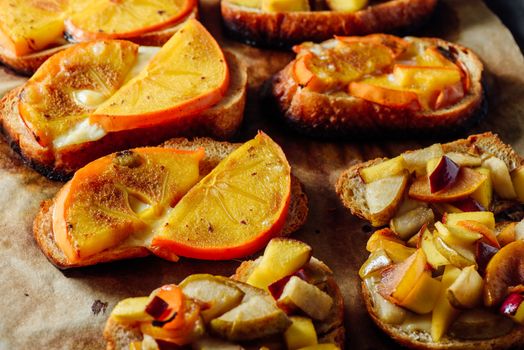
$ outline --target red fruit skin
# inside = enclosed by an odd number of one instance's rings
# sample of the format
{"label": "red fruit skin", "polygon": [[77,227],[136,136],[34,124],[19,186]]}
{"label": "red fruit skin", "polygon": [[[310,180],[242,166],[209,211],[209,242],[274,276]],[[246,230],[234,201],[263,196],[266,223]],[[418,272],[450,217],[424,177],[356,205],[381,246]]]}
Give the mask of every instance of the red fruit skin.
{"label": "red fruit skin", "polygon": [[499,310],[501,314],[508,316],[514,316],[521,305],[523,300],[524,300],[524,296],[522,294],[518,293],[510,293],[506,298],[502,304]]}
{"label": "red fruit skin", "polygon": [[474,199],[470,197],[468,197],[468,198],[458,201],[450,203],[452,205],[465,212],[483,211],[487,210],[479,203]]}
{"label": "red fruit skin", "polygon": [[491,259],[499,250],[499,249],[483,241],[479,241],[476,245],[476,261],[478,265],[478,270],[482,275],[484,272],[486,267]]}
{"label": "red fruit skin", "polygon": [[269,291],[275,300],[278,300],[282,294],[283,290],[285,286],[292,276],[295,276],[300,278],[305,281],[307,281],[307,275],[304,269],[299,269],[299,270],[292,274],[284,277],[269,285],[268,288]]}
{"label": "red fruit skin", "polygon": [[161,298],[157,296],[155,296],[149,303],[146,307],[145,312],[157,320],[162,319],[169,307],[169,304]]}
{"label": "red fruit skin", "polygon": [[446,187],[450,186],[455,182],[459,172],[460,166],[458,165],[449,158],[445,156],[443,156],[440,161],[435,168],[429,175],[429,180],[431,193],[438,192]]}

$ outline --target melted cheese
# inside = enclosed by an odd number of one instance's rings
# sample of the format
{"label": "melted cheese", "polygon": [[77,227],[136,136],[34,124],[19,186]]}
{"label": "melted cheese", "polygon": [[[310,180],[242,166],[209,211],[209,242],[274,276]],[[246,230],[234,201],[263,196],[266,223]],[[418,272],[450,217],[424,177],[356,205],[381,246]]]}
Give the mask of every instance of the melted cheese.
{"label": "melted cheese", "polygon": [[91,141],[95,141],[101,138],[106,134],[105,130],[96,124],[90,124],[89,119],[87,118],[77,124],[65,134],[60,136],[53,141],[53,145],[55,149],[57,149],[72,145],[78,144]]}

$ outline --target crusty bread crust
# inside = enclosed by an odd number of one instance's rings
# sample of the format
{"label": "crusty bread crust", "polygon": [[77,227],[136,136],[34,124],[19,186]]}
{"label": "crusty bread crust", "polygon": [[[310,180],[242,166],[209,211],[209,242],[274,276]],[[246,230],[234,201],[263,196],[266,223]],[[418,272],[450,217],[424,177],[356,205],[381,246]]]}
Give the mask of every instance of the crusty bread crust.
{"label": "crusty bread crust", "polygon": [[[337,284],[332,275],[332,271],[324,263],[319,260],[312,258],[307,268],[315,272],[316,279],[313,283],[323,290],[333,298],[334,302],[331,312],[327,319],[321,322],[315,322],[315,326],[317,333],[319,343],[334,343],[341,349],[345,349],[344,342],[345,338],[343,297]],[[118,323],[110,317],[106,323],[104,331],[104,337],[107,343],[106,350],[128,350],[130,341],[140,341],[143,337],[138,327],[132,324],[126,325]],[[237,269],[235,273],[231,278],[245,283],[254,266],[260,261],[260,257],[256,260],[244,261]]]}
{"label": "crusty bread crust", "polygon": [[[377,159],[355,164],[341,174],[336,184],[336,191],[343,204],[355,215],[361,218],[370,221],[370,216],[369,209],[366,202],[365,195],[365,184],[359,174],[360,169],[385,161],[388,158],[377,158]],[[466,152],[470,149],[475,149],[481,153],[489,153],[503,160],[511,171],[524,163],[524,158],[517,154],[510,146],[503,143],[498,136],[490,132],[481,134],[471,135],[466,139],[462,139],[448,143],[442,145],[444,152]],[[379,225],[387,224],[390,218],[385,218]]]}
{"label": "crusty bread crust", "polygon": [[437,0],[394,0],[372,5],[353,13],[330,11],[287,12],[274,13],[264,12],[258,9],[236,5],[227,0],[221,0],[221,12],[226,29],[234,36],[250,44],[262,46],[268,46],[285,47],[306,41],[313,41],[317,42],[332,38],[335,35],[363,35],[372,33],[389,32],[415,26],[421,23],[429,17],[437,4]]}
{"label": "crusty bread crust", "polygon": [[292,73],[294,61],[290,63],[270,80],[270,96],[287,123],[294,129],[302,133],[313,136],[332,138],[348,136],[364,137],[372,135],[404,136],[408,133],[414,135],[443,132],[449,135],[450,131],[463,129],[478,121],[485,114],[484,95],[482,83],[482,76],[483,66],[477,55],[470,50],[457,44],[434,38],[421,38],[416,40],[420,40],[430,45],[437,45],[449,51],[468,71],[471,81],[471,86],[464,97],[457,103],[445,108],[433,111],[414,111],[408,108],[392,108],[352,96],[344,92],[324,93],[316,92],[301,86],[294,79]]}
{"label": "crusty bread crust", "polygon": [[246,96],[247,76],[245,65],[240,62],[235,55],[226,51],[226,57],[230,71],[230,84],[226,96],[216,105],[193,117],[176,119],[168,123],[156,126],[109,133],[99,140],[65,147],[56,151],[51,147],[43,147],[36,140],[19,115],[18,106],[20,87],[9,92],[0,101],[0,125],[12,148],[19,152],[28,165],[50,179],[65,180],[75,171],[91,161],[104,155],[120,150],[136,147],[158,144],[170,138],[180,136],[211,136],[218,139],[225,139],[231,137],[239,127],[242,122]]}
{"label": "crusty bread crust", "polygon": [[[20,74],[30,76],[40,67],[43,62],[56,53],[64,50],[75,44],[74,43],[66,43],[26,55],[20,56],[14,56],[0,46],[0,61]],[[162,46],[180,27],[187,20],[191,18],[198,18],[198,7],[195,7],[185,18],[178,22],[167,27],[163,28],[143,34],[137,37],[126,38],[125,40],[131,41],[144,46]]]}
{"label": "crusty bread crust", "polygon": [[420,350],[436,349],[447,350],[500,350],[513,348],[524,344],[524,326],[516,325],[511,332],[503,336],[491,339],[483,340],[463,340],[449,337],[445,337],[438,342],[431,341],[431,335],[425,332],[407,332],[394,325],[387,324],[380,320],[375,312],[371,295],[364,282],[362,282],[362,295],[367,311],[376,325],[398,343],[408,348]]}
{"label": "crusty bread crust", "polygon": [[[152,254],[146,247],[138,246],[118,246],[98,253],[77,263],[72,263],[68,261],[65,255],[56,245],[52,228],[52,216],[54,199],[42,202],[38,213],[33,223],[33,234],[37,243],[48,260],[60,269],[64,269],[91,265],[118,260],[142,257]],[[182,137],[165,142],[162,146],[168,148],[173,148],[190,150],[205,147],[206,154],[200,165],[200,173],[205,176],[223,159],[240,145],[215,141],[209,138],[197,138],[190,140]],[[308,201],[302,185],[298,179],[291,175],[291,194],[289,211],[280,236],[287,236],[302,227],[308,216]],[[153,253],[170,260],[177,259],[167,252],[157,251]]]}

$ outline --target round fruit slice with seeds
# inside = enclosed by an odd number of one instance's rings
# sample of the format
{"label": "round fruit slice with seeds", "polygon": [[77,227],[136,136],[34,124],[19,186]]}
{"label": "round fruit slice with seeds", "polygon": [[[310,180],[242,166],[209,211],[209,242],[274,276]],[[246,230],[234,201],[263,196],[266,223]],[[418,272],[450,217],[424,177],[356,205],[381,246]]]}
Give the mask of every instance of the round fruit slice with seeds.
{"label": "round fruit slice with seeds", "polygon": [[180,256],[211,260],[228,259],[242,257],[261,249],[272,237],[280,232],[287,216],[290,196],[290,167],[280,147],[265,134],[259,133],[254,139],[246,143],[221,162],[215,169],[190,190],[176,206],[153,239],[152,245],[169,248]]}
{"label": "round fruit slice with seeds", "polygon": [[86,41],[100,39],[108,39],[136,37],[147,32],[153,31],[175,23],[187,16],[196,6],[196,0],[97,0],[86,3],[82,0],[80,4],[76,4],[79,0],[74,0],[72,6],[75,12],[66,22],[66,30],[76,41]]}
{"label": "round fruit slice with seeds", "polygon": [[184,151],[160,148],[140,148],[134,150],[119,152],[96,160],[78,171],[69,183],[64,186],[57,196],[53,211],[53,232],[56,243],[72,263],[119,244],[131,234],[143,232],[180,199],[199,180],[199,162],[204,154],[203,148],[197,151]]}

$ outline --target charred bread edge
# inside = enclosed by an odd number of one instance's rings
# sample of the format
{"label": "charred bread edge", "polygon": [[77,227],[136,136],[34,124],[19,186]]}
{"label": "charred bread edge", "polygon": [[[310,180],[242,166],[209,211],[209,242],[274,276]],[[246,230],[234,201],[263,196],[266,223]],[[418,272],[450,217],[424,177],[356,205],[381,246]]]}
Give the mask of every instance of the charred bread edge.
{"label": "charred bread edge", "polygon": [[19,99],[18,94],[22,87],[17,88],[7,93],[0,101],[0,130],[4,135],[13,149],[20,154],[25,163],[41,174],[52,180],[64,181],[71,177],[72,173],[90,161],[109,153],[128,148],[157,144],[173,137],[182,136],[211,136],[221,139],[229,138],[236,132],[242,122],[246,96],[247,72],[245,65],[231,52],[225,51],[226,57],[231,73],[231,82],[227,93],[221,101],[193,118],[199,118],[194,122],[189,124],[184,121],[174,120],[168,124],[145,128],[126,130],[119,132],[109,133],[99,140],[70,146],[55,152],[52,148],[42,147],[20,117],[18,113],[17,103]]}
{"label": "charred bread edge", "polygon": [[291,128],[302,134],[315,137],[336,139],[350,136],[355,138],[384,137],[392,138],[404,137],[408,133],[416,137],[434,136],[440,134],[448,135],[461,132],[481,120],[487,113],[487,102],[483,85],[483,64],[474,52],[460,45],[435,38],[414,38],[445,48],[452,58],[461,62],[470,75],[471,85],[465,96],[457,103],[446,108],[427,112],[396,108],[391,108],[346,94],[334,95],[315,92],[300,86],[295,81],[292,75],[293,61],[271,78],[266,84],[263,98],[269,99],[268,105],[273,106]]}
{"label": "charred bread edge", "polygon": [[[365,185],[359,174],[359,170],[366,167],[383,162],[389,158],[378,158],[353,165],[342,173],[339,178],[336,185],[336,191],[345,206],[355,215],[366,220],[370,220],[369,213],[364,195]],[[511,171],[524,163],[524,158],[515,152],[510,146],[503,143],[497,135],[490,132],[480,134],[472,135],[465,139],[460,139],[449,143],[443,144],[444,152],[456,151],[457,152],[465,152],[471,147],[475,147],[482,153],[489,153],[503,160]]]}
{"label": "charred bread edge", "polygon": [[[13,56],[5,50],[0,47],[0,62],[1,62],[14,71],[19,74],[29,76],[33,74],[43,62],[56,53],[61,51],[75,44],[75,42],[71,41],[59,46],[53,47],[22,56]],[[194,6],[196,7],[185,17],[179,21],[166,27],[150,32],[145,33],[137,37],[121,39],[130,41],[140,45],[149,46],[162,46],[179,28],[187,19],[194,18],[198,19],[198,6]]]}
{"label": "charred bread edge", "polygon": [[[116,247],[105,250],[86,259],[81,262],[72,264],[68,262],[64,254],[56,245],[52,229],[52,215],[54,199],[43,201],[33,223],[33,235],[40,248],[49,261],[60,269],[64,269],[91,265],[118,260],[148,256],[152,254],[146,247]],[[206,148],[206,155],[201,164],[201,170],[204,175],[213,169],[219,162],[240,145],[215,141],[209,138],[196,138],[192,141],[185,138],[178,138],[167,141],[163,146],[168,148],[193,149],[200,147]],[[308,216],[308,199],[299,180],[291,175],[291,196],[288,214],[280,236],[287,236],[302,227]]]}
{"label": "charred bread edge", "polygon": [[[328,319],[316,324],[314,328],[322,330],[318,335],[320,342],[331,342],[336,344],[342,349],[344,349],[345,331],[343,319],[344,315],[343,298],[339,288],[332,275],[332,272],[322,261],[312,258],[309,264],[314,269],[320,272],[325,280],[320,287],[334,299],[333,310]],[[138,326],[120,324],[109,317],[104,330],[104,337],[107,342],[107,350],[114,350],[127,349],[131,341],[140,341],[143,337]],[[238,268],[235,273],[231,278],[242,282],[245,282],[252,270],[259,260],[244,261]]]}
{"label": "charred bread edge", "polygon": [[486,350],[507,349],[524,344],[524,326],[516,325],[515,323],[513,330],[509,333],[503,336],[491,339],[481,340],[462,340],[453,338],[445,337],[439,342],[425,342],[418,339],[424,338],[430,338],[429,334],[425,332],[407,332],[402,330],[394,325],[387,324],[380,320],[374,311],[374,307],[371,295],[364,282],[361,282],[362,294],[367,311],[374,322],[379,328],[395,341],[403,346],[413,349],[423,350],[428,349],[459,350]]}
{"label": "charred bread edge", "polygon": [[370,6],[353,13],[349,13],[330,11],[317,11],[272,13],[233,4],[227,0],[221,0],[221,10],[224,26],[230,35],[252,45],[267,47],[285,47],[305,41],[322,41],[330,38],[334,35],[361,35],[379,32],[389,32],[417,26],[426,20],[432,13],[437,4],[437,0],[394,0]]}

